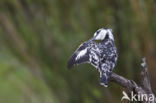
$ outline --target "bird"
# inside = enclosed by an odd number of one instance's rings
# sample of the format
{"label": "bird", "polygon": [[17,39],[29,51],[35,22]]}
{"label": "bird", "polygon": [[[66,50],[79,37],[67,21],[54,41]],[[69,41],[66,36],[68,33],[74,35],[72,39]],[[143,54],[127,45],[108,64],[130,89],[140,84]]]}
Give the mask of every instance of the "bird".
{"label": "bird", "polygon": [[92,38],[85,42],[80,45],[72,55],[69,59],[67,63],[67,69],[70,69],[72,66],[77,65],[84,63],[88,63],[92,65],[97,69],[100,74],[100,84],[104,86],[104,87],[108,87],[108,84],[109,78],[111,74],[112,73],[117,61],[118,56],[117,51],[117,49],[114,41],[114,37],[112,31],[112,29],[106,28],[99,28],[94,34]]}

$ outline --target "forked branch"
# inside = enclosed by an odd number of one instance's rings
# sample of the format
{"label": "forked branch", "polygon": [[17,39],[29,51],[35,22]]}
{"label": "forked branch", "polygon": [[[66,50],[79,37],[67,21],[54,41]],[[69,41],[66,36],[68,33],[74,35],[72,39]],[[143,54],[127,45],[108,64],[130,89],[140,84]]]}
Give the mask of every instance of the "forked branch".
{"label": "forked branch", "polygon": [[145,97],[143,97],[143,101],[140,100],[139,102],[144,103],[156,103],[156,98],[152,91],[150,81],[148,75],[148,70],[145,58],[142,59],[141,68],[142,66],[141,75],[141,85],[139,86],[132,80],[130,80],[126,78],[121,76],[114,73],[113,72],[110,78],[110,82],[111,81],[121,86],[126,89],[129,93],[130,94],[132,92],[136,94],[145,94],[149,96],[149,95],[153,95],[154,99],[154,101],[150,101]]}

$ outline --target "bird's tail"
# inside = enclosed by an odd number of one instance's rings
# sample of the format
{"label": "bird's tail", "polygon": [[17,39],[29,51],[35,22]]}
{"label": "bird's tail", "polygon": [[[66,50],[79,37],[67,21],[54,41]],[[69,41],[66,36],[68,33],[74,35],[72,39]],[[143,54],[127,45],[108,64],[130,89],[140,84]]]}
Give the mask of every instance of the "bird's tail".
{"label": "bird's tail", "polygon": [[106,73],[105,73],[101,75],[100,78],[100,84],[104,86],[104,87],[108,87],[108,77]]}

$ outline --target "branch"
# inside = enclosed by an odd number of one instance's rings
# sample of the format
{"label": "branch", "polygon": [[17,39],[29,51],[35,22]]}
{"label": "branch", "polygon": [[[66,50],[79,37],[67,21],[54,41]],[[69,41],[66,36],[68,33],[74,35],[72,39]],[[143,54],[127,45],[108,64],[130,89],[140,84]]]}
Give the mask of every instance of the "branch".
{"label": "branch", "polygon": [[152,93],[151,85],[149,79],[148,74],[148,70],[145,58],[142,59],[143,62],[141,64],[142,69],[141,74],[141,78],[142,76],[141,83],[143,84],[141,84],[144,90],[145,89],[148,93]]}
{"label": "branch", "polygon": [[147,101],[147,100],[144,96],[144,100],[140,102],[143,103],[156,103],[156,99],[155,96],[152,91],[150,82],[148,76],[148,70],[147,65],[144,57],[142,60],[141,67],[142,67],[141,76],[141,86],[139,86],[132,80],[130,80],[126,78],[121,76],[114,73],[111,74],[110,81],[111,81],[121,86],[127,90],[129,94],[133,91],[133,93],[140,94],[152,94],[154,97],[155,98],[153,102],[149,101]]}

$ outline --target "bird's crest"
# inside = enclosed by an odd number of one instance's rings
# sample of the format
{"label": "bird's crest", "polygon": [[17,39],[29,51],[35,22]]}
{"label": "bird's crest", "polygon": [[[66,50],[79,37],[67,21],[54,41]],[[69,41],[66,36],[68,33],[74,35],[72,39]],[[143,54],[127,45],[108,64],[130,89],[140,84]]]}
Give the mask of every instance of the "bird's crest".
{"label": "bird's crest", "polygon": [[108,29],[100,28],[102,29],[98,29],[94,34],[94,39],[97,40],[104,40],[106,37],[107,36],[114,41],[114,37],[112,33],[112,29]]}

